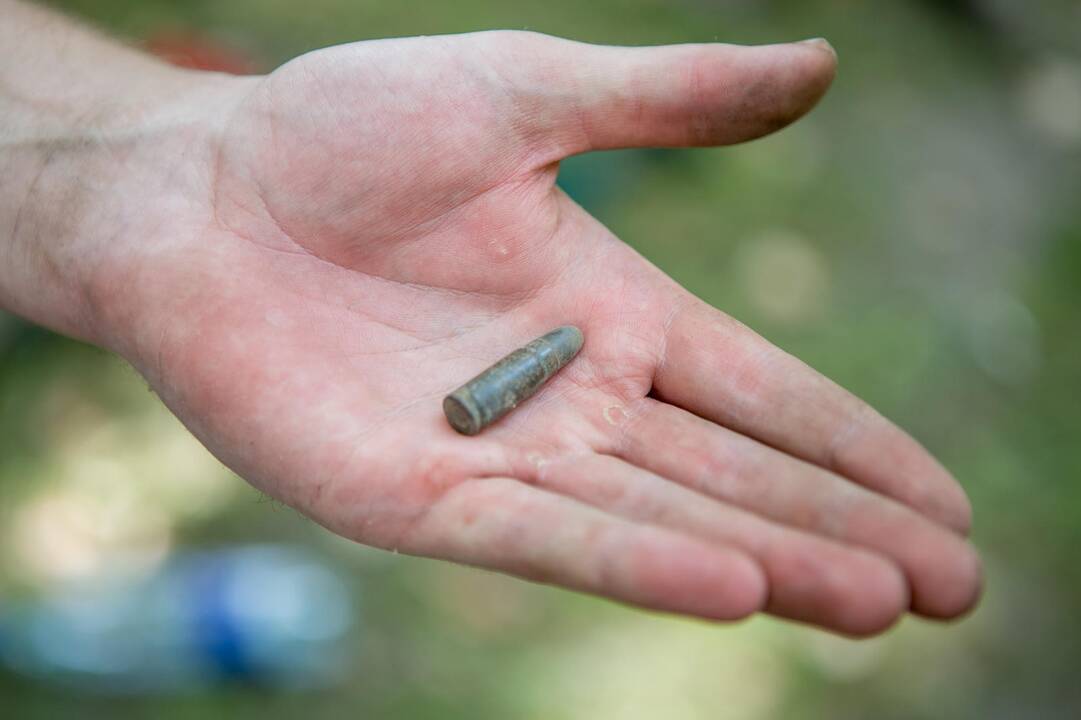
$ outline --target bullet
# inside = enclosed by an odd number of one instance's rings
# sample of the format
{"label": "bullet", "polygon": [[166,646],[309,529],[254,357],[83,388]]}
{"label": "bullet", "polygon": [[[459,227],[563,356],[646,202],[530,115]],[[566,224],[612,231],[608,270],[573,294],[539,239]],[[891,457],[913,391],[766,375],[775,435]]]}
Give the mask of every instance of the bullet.
{"label": "bullet", "polygon": [[467,435],[474,435],[505,415],[533,394],[578,353],[583,343],[583,333],[575,326],[562,326],[548,333],[508,355],[447,396],[442,403],[448,423],[458,432]]}

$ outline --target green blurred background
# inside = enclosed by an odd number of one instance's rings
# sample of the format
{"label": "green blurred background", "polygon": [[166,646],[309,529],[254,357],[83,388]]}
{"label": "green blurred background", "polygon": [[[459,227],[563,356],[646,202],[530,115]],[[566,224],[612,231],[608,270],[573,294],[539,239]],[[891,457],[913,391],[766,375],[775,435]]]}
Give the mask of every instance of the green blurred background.
{"label": "green blurred background", "polygon": [[114,357],[0,315],[0,597],[30,597],[55,583],[119,564],[150,569],[177,549],[270,541],[302,544],[344,571],[359,599],[360,618],[345,682],[331,689],[298,693],[232,686],[175,696],[116,699],[78,694],[0,674],[0,715],[7,717],[295,717],[635,719],[1081,718],[1081,330],[1081,3],[1069,1],[848,2],[844,0],[593,0],[406,2],[386,0],[72,0],[56,3],[133,41],[172,46],[192,41],[227,48],[262,71],[318,46],[371,38],[504,28],[536,30],[594,42],[634,44],[721,40],[754,44],[825,35],[839,51],[840,71],[834,88],[812,116],[774,137],[727,150],[609,152],[573,158],[562,168],[560,184],[629,243],[692,290],[859,394],[922,440],[961,479],[975,503],[975,540],[987,559],[987,591],[981,607],[963,622],[945,626],[908,619],[882,638],[857,642],[764,618],[726,628],[654,615],[469,569],[372,551],[333,538],[292,511],[264,499],[212,459],[161,406],[135,373]]}

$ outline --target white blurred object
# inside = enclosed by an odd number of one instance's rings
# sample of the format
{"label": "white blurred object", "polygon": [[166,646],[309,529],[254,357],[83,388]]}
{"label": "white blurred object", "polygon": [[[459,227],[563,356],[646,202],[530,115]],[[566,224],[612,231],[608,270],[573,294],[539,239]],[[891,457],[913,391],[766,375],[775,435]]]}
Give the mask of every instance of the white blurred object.
{"label": "white blurred object", "polygon": [[583,720],[653,720],[675,718],[682,720],[767,720],[775,717],[784,695],[783,659],[767,635],[768,625],[758,622],[710,633],[699,623],[640,615],[626,616],[624,622],[597,625],[585,640],[567,644],[562,653],[529,670],[529,683],[523,685],[536,696],[525,700],[532,708],[531,717]]}
{"label": "white blurred object", "polygon": [[790,229],[779,229],[762,234],[743,243],[735,258],[735,267],[747,298],[755,310],[768,320],[788,324],[804,324],[821,318],[828,306],[830,290],[830,275],[825,256],[805,238]]}
{"label": "white blurred object", "polygon": [[62,421],[50,426],[52,449],[50,461],[37,468],[42,489],[6,511],[11,515],[3,547],[12,575],[28,585],[42,587],[56,581],[67,581],[92,576],[106,568],[123,572],[152,572],[166,560],[178,525],[219,512],[232,498],[240,483],[162,406],[155,404],[130,419],[110,420],[83,403],[78,393],[61,385],[52,395]]}
{"label": "white blurred object", "polygon": [[968,348],[977,364],[983,371],[996,380],[1006,385],[1021,386],[1028,384],[1038,372],[1042,364],[1042,343],[1038,322],[1029,309],[1017,299],[1006,293],[991,293],[978,298],[965,312],[963,320]]}
{"label": "white blurred object", "polygon": [[804,634],[807,652],[814,665],[824,674],[832,679],[842,681],[852,681],[875,674],[886,659],[891,641],[888,636],[871,639],[854,640],[815,631]]}
{"label": "white blurred object", "polygon": [[1072,147],[1081,146],[1081,63],[1064,58],[1051,58],[1030,69],[1018,88],[1018,98],[1022,112],[1033,128],[1046,140],[1057,145]]}
{"label": "white blurred object", "polygon": [[153,570],[164,561],[172,545],[172,528],[163,513],[153,507],[132,507],[111,498],[70,488],[47,491],[19,508],[9,531],[11,540],[9,547],[18,574],[31,583],[39,585],[90,577],[106,570],[136,572]]}

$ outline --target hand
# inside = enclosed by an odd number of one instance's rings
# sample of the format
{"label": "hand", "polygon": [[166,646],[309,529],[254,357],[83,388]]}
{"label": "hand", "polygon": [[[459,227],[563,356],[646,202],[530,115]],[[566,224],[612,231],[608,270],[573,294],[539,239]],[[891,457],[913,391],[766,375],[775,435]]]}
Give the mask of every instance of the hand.
{"label": "hand", "polygon": [[[601,226],[553,185],[560,159],[583,151],[630,146],[718,145],[746,140],[779,129],[811,108],[832,80],[836,57],[822,42],[750,48],[710,45],[632,49],[591,46],[528,33],[493,33],[357,43],[306,54],[264,78],[195,81],[173,102],[169,139],[132,148],[123,182],[125,209],[89,287],[103,342],[127,356],[190,429],[223,461],[257,486],[340,534],[371,545],[483,566],[652,608],[718,619],[735,619],[759,610],[852,634],[881,632],[907,610],[942,619],[966,612],[979,594],[979,560],[965,540],[970,509],[959,486],[917,443],[852,396],[680,287]],[[507,352],[563,323],[582,328],[583,352],[533,399],[477,437],[452,432],[441,413],[442,396]]]}

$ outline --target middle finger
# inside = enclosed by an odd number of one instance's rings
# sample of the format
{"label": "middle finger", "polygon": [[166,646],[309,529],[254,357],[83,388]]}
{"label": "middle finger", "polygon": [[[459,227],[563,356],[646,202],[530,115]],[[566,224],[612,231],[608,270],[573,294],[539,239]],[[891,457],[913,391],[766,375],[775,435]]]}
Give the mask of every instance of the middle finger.
{"label": "middle finger", "polygon": [[701,492],[782,523],[873,550],[896,562],[906,573],[912,590],[912,610],[927,616],[945,618],[959,615],[973,606],[980,589],[980,566],[978,556],[965,540],[903,505],[822,469],[676,407],[650,398],[645,398],[626,407],[606,412],[607,419],[620,427],[617,454],[629,462]]}

